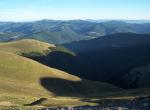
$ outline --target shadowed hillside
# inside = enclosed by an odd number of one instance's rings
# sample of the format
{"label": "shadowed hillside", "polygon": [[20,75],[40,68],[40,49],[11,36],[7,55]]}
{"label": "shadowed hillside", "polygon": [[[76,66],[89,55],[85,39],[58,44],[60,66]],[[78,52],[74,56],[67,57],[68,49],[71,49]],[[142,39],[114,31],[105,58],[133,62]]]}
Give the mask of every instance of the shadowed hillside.
{"label": "shadowed hillside", "polygon": [[[76,71],[74,72],[69,72],[72,74],[76,74],[77,71],[82,72],[86,67],[87,74],[82,74],[87,76],[87,80],[91,76],[91,78],[105,78],[112,77],[107,75],[99,74],[102,76],[96,76],[95,71],[95,66],[91,63],[87,63],[87,56],[85,56],[89,54],[82,54],[86,57],[82,58],[78,52],[78,54],[74,53],[67,49],[61,46],[56,46],[41,42],[32,40],[21,40],[21,41],[6,43],[1,43],[0,48],[5,47],[5,49],[0,52],[0,106],[5,106],[7,103],[7,106],[25,105],[26,106],[40,105],[45,106],[67,106],[84,105],[88,104],[93,105],[97,104],[102,103],[101,98],[115,101],[115,99],[120,98],[120,100],[126,100],[124,101],[130,100],[138,96],[149,95],[149,88],[141,89],[129,90],[129,91],[121,89],[117,87],[110,84],[99,82],[86,80],[56,69],[50,68],[28,58],[23,57],[18,55],[17,56],[18,52],[32,52],[35,48],[35,52],[42,52],[46,49],[50,49],[49,54],[42,54],[38,56],[29,56],[32,58],[44,64],[51,65],[54,67],[61,68],[62,70],[66,69],[66,71]],[[142,77],[144,78],[138,81],[141,81],[145,80],[144,85],[148,84],[146,80],[149,78],[148,73],[142,72],[147,78]],[[139,46],[140,46],[145,54],[147,52],[147,48],[143,48],[141,42]],[[127,79],[125,81],[131,80],[130,73],[126,77],[122,77]],[[140,54],[141,60],[146,57]],[[132,85],[136,81],[132,80],[134,81],[127,85]],[[31,49],[27,48],[30,43]],[[86,64],[90,65],[88,69]],[[133,78],[136,77],[133,72]],[[90,75],[88,72],[93,71]],[[81,75],[81,72],[76,75]],[[135,50],[134,46],[131,48]],[[49,48],[50,45],[53,48]],[[142,71],[146,71],[143,68]],[[94,55],[99,55],[98,53]],[[91,60],[89,56],[88,58],[90,60]],[[121,75],[119,73],[116,75]],[[138,87],[143,87],[142,85]],[[111,75],[115,75],[117,74],[113,74]],[[137,70],[141,71],[140,69]],[[122,82],[119,83],[122,84]]]}
{"label": "shadowed hillside", "polygon": [[[116,93],[116,90],[120,90],[116,87],[116,88],[110,85],[104,83],[96,82],[89,81],[85,80],[76,81],[63,79],[57,78],[53,78],[47,77],[47,78],[45,77],[44,79],[44,77],[40,79],[41,85],[44,87],[48,90],[54,93],[59,96],[70,96],[72,97],[77,96],[75,97],[80,96],[78,97],[83,96],[89,98],[93,96],[95,95],[93,94],[97,94],[101,93],[102,94],[106,92],[106,93],[110,91],[113,92],[113,89]],[[55,86],[58,86],[59,84],[59,89]]]}
{"label": "shadowed hillside", "polygon": [[[142,35],[126,33],[127,34],[116,34],[108,36],[106,36],[96,39],[84,41],[76,42],[63,45],[67,48],[73,51],[76,55],[77,56],[72,56],[66,53],[60,52],[53,52],[49,53],[47,56],[31,57],[34,59],[46,65],[66,71],[70,73],[90,80],[108,82],[115,85],[126,88],[130,88],[124,79],[124,75],[134,68],[148,63],[150,62],[150,36],[147,34]],[[148,82],[147,87],[149,87],[149,83]]]}
{"label": "shadowed hillside", "polygon": [[[37,62],[27,58],[18,55],[13,51],[8,51],[6,48],[6,51],[0,51],[0,101],[0,105],[1,105],[5,104],[2,102],[6,102],[12,105],[18,105],[28,104],[35,101],[40,99],[41,98],[45,98],[47,99],[38,104],[42,105],[46,104],[47,106],[50,105],[58,105],[56,106],[63,104],[73,105],[77,104],[81,105],[87,103],[85,102],[80,101],[81,98],[88,97],[94,97],[99,96],[96,94],[102,93],[118,91],[123,90],[112,85],[107,84],[98,82],[98,83],[86,80],[83,81],[85,83],[82,83],[82,81],[83,80],[78,77],[74,76],[62,71],[45,66]],[[71,100],[71,97],[75,97],[78,99],[72,99],[72,101],[70,102],[65,102]],[[23,41],[21,41],[18,46],[22,47],[21,42]],[[88,95],[92,92],[96,93],[91,95]],[[64,93],[60,93],[60,91],[64,91]],[[47,80],[48,78],[48,84],[47,82],[46,78]],[[60,98],[63,96],[65,98]],[[58,97],[56,101],[55,98]],[[0,45],[4,45],[5,44],[0,44]],[[46,79],[46,84],[45,82]]]}

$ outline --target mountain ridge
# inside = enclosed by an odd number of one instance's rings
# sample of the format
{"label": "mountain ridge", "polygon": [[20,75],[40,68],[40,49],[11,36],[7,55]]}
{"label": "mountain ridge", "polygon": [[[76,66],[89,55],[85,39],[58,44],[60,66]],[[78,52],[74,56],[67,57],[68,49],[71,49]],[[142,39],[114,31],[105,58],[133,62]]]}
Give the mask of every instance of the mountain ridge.
{"label": "mountain ridge", "polygon": [[[70,42],[84,40],[96,38],[107,35],[118,33],[123,33],[130,32],[140,34],[144,34],[149,33],[150,25],[150,23],[144,23],[140,24],[132,23],[127,23],[123,21],[115,21],[97,22],[92,22],[84,20],[72,20],[68,21],[50,20],[42,20],[40,21],[30,22],[12,23],[14,22],[4,23],[0,23],[0,32],[6,34],[5,37],[0,37],[0,41],[9,41],[21,39],[28,39],[30,38],[54,44],[59,44],[68,43]],[[9,33],[15,34],[14,36],[6,35]]]}

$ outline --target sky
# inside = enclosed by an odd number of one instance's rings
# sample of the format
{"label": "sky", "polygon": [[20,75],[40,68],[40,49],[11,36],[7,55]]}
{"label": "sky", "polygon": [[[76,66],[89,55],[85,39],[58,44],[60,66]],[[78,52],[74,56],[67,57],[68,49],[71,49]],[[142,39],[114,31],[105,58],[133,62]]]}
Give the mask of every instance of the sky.
{"label": "sky", "polygon": [[31,21],[45,19],[67,20],[78,19],[93,19],[97,20],[102,19],[120,19],[139,20],[139,19],[146,20],[150,20],[150,0],[0,0],[0,21]]}

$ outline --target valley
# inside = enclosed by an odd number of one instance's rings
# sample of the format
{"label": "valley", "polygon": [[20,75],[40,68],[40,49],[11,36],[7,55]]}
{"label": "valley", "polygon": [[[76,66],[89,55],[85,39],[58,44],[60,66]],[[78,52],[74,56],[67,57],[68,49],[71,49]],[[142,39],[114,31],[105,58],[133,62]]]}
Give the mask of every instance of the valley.
{"label": "valley", "polygon": [[[54,109],[65,108],[69,110],[68,107],[75,109],[95,109],[110,108],[119,109],[119,107],[130,109],[134,102],[134,107],[139,109],[148,110],[149,105],[150,87],[150,80],[149,82],[150,74],[150,44],[149,23],[142,24],[128,23],[119,21],[99,22],[101,23],[86,21],[59,21],[43,20],[39,21],[26,23],[0,23],[0,90],[0,109],[19,109],[23,106],[23,109]],[[14,28],[8,28],[12,26]]]}
{"label": "valley", "polygon": [[[30,103],[42,98],[46,99],[37,104],[38,105],[48,106],[53,105],[51,106],[68,104],[66,106],[70,105],[87,104],[85,103],[90,104],[90,102],[79,101],[85,98],[96,98],[100,91],[102,93],[108,92],[109,93],[110,91],[115,92],[123,89],[121,89],[112,85],[104,83],[88,81],[88,80],[81,79],[78,77],[74,76],[62,71],[45,66],[37,62],[19,55],[21,51],[28,52],[32,51],[32,45],[35,50],[33,51],[39,52],[43,51],[48,48],[46,47],[51,47],[55,48],[55,46],[53,45],[48,45],[48,44],[33,40],[23,40],[15,42],[5,43],[0,44],[0,48],[4,48],[5,46],[6,51],[2,50],[3,51],[0,51],[0,83],[0,98],[0,105],[3,105],[4,102],[10,103],[11,106],[30,104]],[[27,46],[30,42],[30,44],[31,49],[21,45],[25,45]],[[38,45],[35,49],[34,45],[35,46],[34,44]],[[40,45],[40,48],[37,47]],[[72,100],[71,102],[68,100]],[[18,45],[19,43],[19,46],[15,46]],[[92,94],[89,93],[94,93]]]}

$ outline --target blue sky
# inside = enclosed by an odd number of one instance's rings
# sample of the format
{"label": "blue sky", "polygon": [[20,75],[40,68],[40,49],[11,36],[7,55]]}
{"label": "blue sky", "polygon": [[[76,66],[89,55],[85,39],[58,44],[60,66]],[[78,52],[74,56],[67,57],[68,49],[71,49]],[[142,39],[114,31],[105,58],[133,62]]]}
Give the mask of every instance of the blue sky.
{"label": "blue sky", "polygon": [[61,19],[65,20],[72,19],[145,19],[149,20],[150,18],[150,0],[0,0],[0,21],[30,21],[44,19]]}

